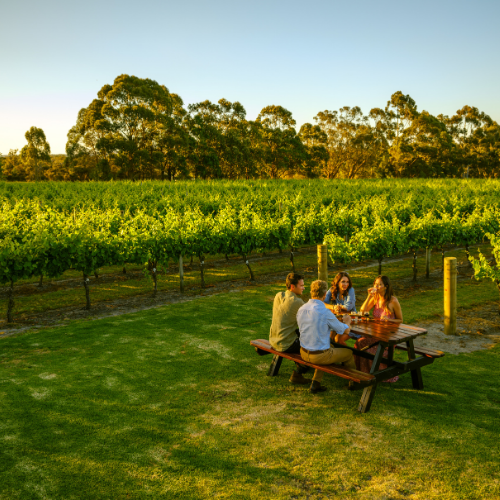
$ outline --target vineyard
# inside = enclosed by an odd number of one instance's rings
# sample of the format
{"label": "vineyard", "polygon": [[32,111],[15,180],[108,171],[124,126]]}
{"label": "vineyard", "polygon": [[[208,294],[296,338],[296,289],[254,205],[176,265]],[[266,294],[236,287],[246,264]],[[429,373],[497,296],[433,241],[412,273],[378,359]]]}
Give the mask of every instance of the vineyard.
{"label": "vineyard", "polygon": [[[409,253],[414,257],[412,272],[416,280],[416,255],[420,250],[444,252],[447,245],[464,246],[467,253],[470,245],[489,239],[499,244],[494,235],[500,231],[500,181],[452,180],[433,181],[423,180],[391,180],[329,181],[322,180],[290,181],[180,182],[166,184],[159,181],[95,183],[0,183],[0,282],[9,286],[7,320],[13,321],[14,284],[20,280],[36,277],[58,277],[70,269],[80,272],[86,292],[86,307],[90,308],[89,276],[104,266],[144,265],[152,280],[153,293],[156,293],[158,272],[172,261],[179,264],[179,286],[183,292],[183,263],[186,258],[195,258],[199,262],[201,287],[204,287],[204,260],[209,255],[238,255],[247,266],[250,280],[256,279],[248,257],[254,252],[289,252],[292,269],[294,265],[294,249],[326,242],[332,262],[343,264],[371,259],[378,260],[380,274],[384,259]],[[498,280],[491,262],[485,259],[474,261],[476,273]]]}

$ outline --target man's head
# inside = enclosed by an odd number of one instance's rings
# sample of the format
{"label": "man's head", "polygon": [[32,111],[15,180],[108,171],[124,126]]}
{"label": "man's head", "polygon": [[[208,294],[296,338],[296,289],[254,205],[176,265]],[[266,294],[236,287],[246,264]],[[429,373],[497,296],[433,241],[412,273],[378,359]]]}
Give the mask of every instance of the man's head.
{"label": "man's head", "polygon": [[312,282],[311,287],[311,298],[313,299],[317,299],[322,300],[325,296],[328,289],[328,284],[324,281],[320,280],[316,280]]}
{"label": "man's head", "polygon": [[286,279],[286,285],[287,289],[294,293],[301,296],[305,288],[304,284],[304,280],[303,276],[297,273],[289,273]]}

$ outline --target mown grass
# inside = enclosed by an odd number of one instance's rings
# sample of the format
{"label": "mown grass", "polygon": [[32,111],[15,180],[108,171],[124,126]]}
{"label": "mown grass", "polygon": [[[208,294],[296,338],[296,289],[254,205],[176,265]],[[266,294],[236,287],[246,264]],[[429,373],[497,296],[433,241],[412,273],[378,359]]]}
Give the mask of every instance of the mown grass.
{"label": "mown grass", "polygon": [[[369,414],[359,414],[356,410],[361,393],[347,391],[343,380],[325,376],[328,393],[313,396],[303,387],[292,386],[287,382],[294,365],[285,360],[278,378],[265,376],[271,357],[258,357],[248,342],[255,338],[267,338],[271,316],[271,299],[282,286],[272,285],[216,295],[115,318],[75,322],[68,325],[3,339],[0,343],[0,499],[123,499],[162,498],[203,499],[208,498],[265,499],[492,499],[500,497],[500,462],[498,442],[500,348],[456,356],[450,354],[423,369],[425,390],[413,391],[408,374],[394,385],[381,384]],[[424,303],[419,293],[402,300],[404,313],[415,320],[427,315],[436,298],[432,289]]]}

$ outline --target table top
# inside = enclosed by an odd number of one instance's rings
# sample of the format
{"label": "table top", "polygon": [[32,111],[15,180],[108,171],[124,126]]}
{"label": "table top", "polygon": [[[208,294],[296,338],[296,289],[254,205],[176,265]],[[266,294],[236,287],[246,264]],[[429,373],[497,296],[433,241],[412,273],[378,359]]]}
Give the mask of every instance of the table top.
{"label": "table top", "polygon": [[428,332],[425,329],[401,323],[395,323],[371,319],[368,321],[363,321],[356,323],[351,323],[351,331],[357,334],[378,339],[391,345],[402,343]]}

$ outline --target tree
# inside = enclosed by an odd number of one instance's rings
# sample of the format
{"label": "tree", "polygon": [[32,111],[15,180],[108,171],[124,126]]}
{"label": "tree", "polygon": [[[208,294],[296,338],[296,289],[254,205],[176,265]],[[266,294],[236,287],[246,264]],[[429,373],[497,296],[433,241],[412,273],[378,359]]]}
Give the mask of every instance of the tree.
{"label": "tree", "polygon": [[99,141],[104,138],[105,134],[111,132],[111,124],[108,123],[102,113],[104,102],[99,99],[94,99],[87,108],[83,108],[79,111],[76,124],[72,127],[68,133],[68,141],[66,145],[66,158],[64,164],[64,174],[65,180],[86,180],[90,178],[98,180],[109,180],[112,176],[110,165],[111,155],[104,150],[98,148]]}
{"label": "tree", "polygon": [[42,129],[35,127],[31,127],[29,131],[26,132],[25,137],[28,142],[28,144],[22,148],[20,155],[21,160],[25,165],[28,179],[38,181],[42,179],[42,171],[50,161],[50,147],[46,139],[45,134]]}
{"label": "tree", "polygon": [[89,107],[80,111],[76,126],[69,131],[67,148],[68,156],[74,158],[85,154],[94,156],[97,178],[107,179],[112,173],[119,177],[133,179],[154,178],[164,171],[164,157],[166,145],[165,135],[173,133],[179,125],[179,108],[183,108],[179,96],[171,95],[167,88],[153,80],[126,75],[119,75],[112,85],[104,85],[98,93],[98,99],[94,100]]}
{"label": "tree", "polygon": [[328,153],[325,146],[327,142],[327,136],[325,132],[321,130],[320,125],[313,125],[309,123],[304,123],[299,132],[298,136],[304,145],[306,153],[305,158],[301,166],[301,173],[309,178],[319,177],[329,157]]}
{"label": "tree", "polygon": [[163,155],[161,161],[161,180],[167,179],[173,181],[177,174],[186,175],[188,170],[187,165],[193,146],[193,142],[187,130],[183,125],[183,121],[187,113],[183,106],[183,102],[180,96],[176,94],[170,94],[173,106],[172,115],[172,119],[164,122],[159,128],[157,135],[157,141],[159,149]]}
{"label": "tree", "polygon": [[329,111],[319,112],[314,119],[327,137],[326,147],[328,154],[328,159],[324,164],[323,175],[327,178],[341,177],[350,179],[367,176],[368,172],[377,161],[378,145],[380,138],[369,122],[369,118],[364,115],[359,107],[350,107],[346,106],[337,111]]}
{"label": "tree", "polygon": [[260,126],[261,142],[261,159],[264,171],[268,175],[274,179],[291,174],[302,161],[305,157],[305,151],[302,143],[298,137],[294,127],[296,123],[292,116],[291,112],[281,106],[271,105],[262,109],[256,120]]}
{"label": "tree", "polygon": [[22,181],[26,180],[27,173],[26,172],[24,163],[22,162],[17,150],[10,150],[7,157],[3,158],[2,167],[2,176],[5,180],[10,181]]}
{"label": "tree", "polygon": [[460,162],[463,167],[464,176],[483,177],[500,176],[500,127],[491,117],[480,111],[476,107],[464,106],[452,118],[442,117],[443,122],[447,125],[452,136],[459,149],[461,157]]}

